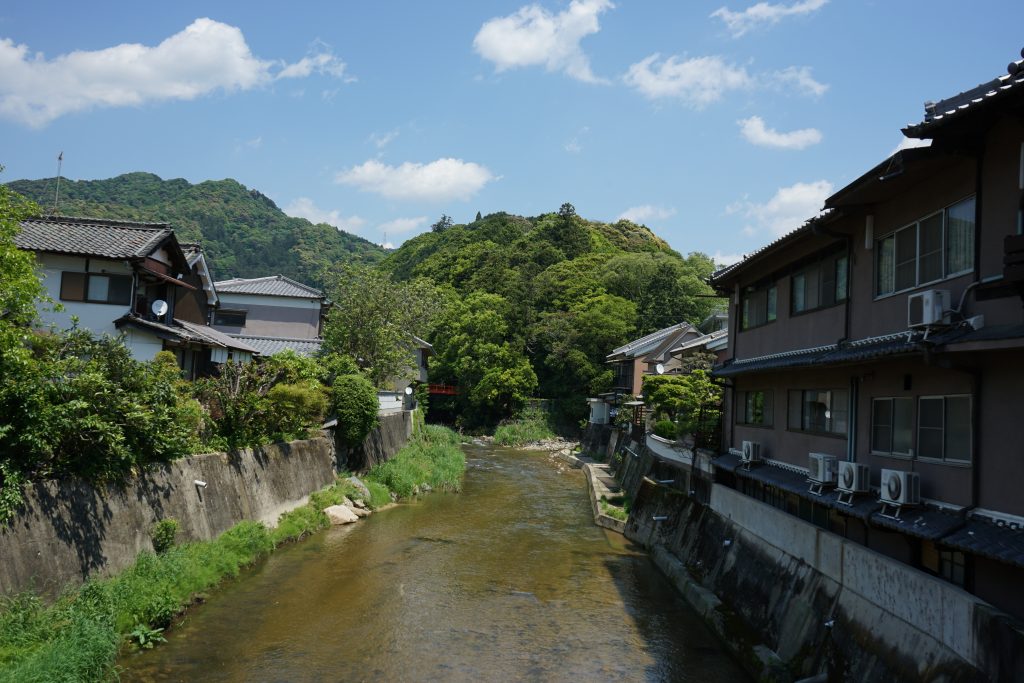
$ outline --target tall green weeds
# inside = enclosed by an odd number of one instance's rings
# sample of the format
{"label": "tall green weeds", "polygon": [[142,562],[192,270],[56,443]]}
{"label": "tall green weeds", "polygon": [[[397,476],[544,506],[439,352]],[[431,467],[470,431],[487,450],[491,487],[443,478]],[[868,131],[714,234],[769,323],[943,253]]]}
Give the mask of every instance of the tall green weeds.
{"label": "tall green weeds", "polygon": [[535,410],[528,410],[519,418],[511,422],[504,423],[497,428],[494,435],[494,443],[498,445],[515,447],[538,441],[554,438],[555,434],[549,425],[545,416],[542,412]]}
{"label": "tall green weeds", "polygon": [[465,468],[465,456],[460,447],[460,438],[454,431],[437,425],[425,425],[415,438],[392,458],[372,468],[366,477],[368,484],[372,482],[383,486],[401,498],[410,498],[426,484],[437,490],[460,491],[462,478]]}

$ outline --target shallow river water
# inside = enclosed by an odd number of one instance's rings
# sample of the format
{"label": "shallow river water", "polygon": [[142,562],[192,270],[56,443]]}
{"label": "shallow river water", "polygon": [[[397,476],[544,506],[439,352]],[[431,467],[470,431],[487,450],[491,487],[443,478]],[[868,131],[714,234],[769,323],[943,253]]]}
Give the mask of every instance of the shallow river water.
{"label": "shallow river water", "polygon": [[281,549],[234,581],[215,590],[207,603],[191,611],[167,632],[168,642],[154,650],[122,658],[121,681],[435,681],[743,681],[744,674],[643,553],[620,536],[593,526],[584,479],[579,471],[560,472],[545,453],[467,446],[468,465],[463,494],[430,494],[417,503],[396,507],[351,526],[335,527],[308,540]]}

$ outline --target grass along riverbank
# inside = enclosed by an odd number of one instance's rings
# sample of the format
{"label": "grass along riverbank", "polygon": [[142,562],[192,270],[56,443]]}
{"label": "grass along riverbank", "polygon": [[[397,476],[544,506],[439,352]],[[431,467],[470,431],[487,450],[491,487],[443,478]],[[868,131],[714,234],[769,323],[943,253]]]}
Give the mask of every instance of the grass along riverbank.
{"label": "grass along riverbank", "polygon": [[[360,491],[342,474],[334,484],[310,495],[310,503],[282,515],[274,530],[257,522],[243,521],[213,540],[172,546],[160,554],[142,552],[134,564],[114,577],[91,580],[76,589],[70,590],[51,605],[45,605],[38,595],[24,594],[0,601],[0,682],[74,683],[116,679],[115,661],[122,647],[151,647],[163,641],[162,631],[189,605],[203,600],[202,594],[282,544],[302,538],[330,525],[322,509],[341,503],[344,498],[361,499]],[[374,508],[392,502],[391,491],[400,499],[422,490],[424,482],[436,490],[460,491],[465,462],[457,434],[442,427],[428,426],[390,460],[371,470],[364,480],[372,495],[367,503]]]}
{"label": "grass along riverbank", "polygon": [[524,413],[522,417],[498,426],[493,437],[493,443],[500,446],[517,447],[532,443],[552,439],[556,436],[543,413],[535,409]]}

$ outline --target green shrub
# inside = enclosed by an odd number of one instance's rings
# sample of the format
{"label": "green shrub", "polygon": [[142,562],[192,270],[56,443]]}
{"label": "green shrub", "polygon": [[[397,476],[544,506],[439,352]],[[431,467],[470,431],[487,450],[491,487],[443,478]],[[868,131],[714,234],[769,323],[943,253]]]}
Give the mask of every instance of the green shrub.
{"label": "green shrub", "polygon": [[506,446],[520,446],[533,442],[554,438],[555,434],[548,423],[545,415],[540,410],[527,410],[521,417],[513,421],[501,424],[496,430],[494,436],[494,444]]}
{"label": "green shrub", "polygon": [[376,390],[371,382],[361,375],[350,374],[337,377],[332,387],[332,406],[337,416],[338,422],[336,432],[339,442],[350,447],[359,445],[377,424],[378,416],[378,400]]}
{"label": "green shrub", "polygon": [[307,438],[311,430],[321,424],[327,408],[327,396],[317,380],[307,380],[289,384],[277,384],[266,393],[273,440],[286,441],[299,438]]}
{"label": "green shrub", "polygon": [[676,439],[677,427],[671,420],[659,420],[654,424],[653,432],[658,436],[667,439]]}
{"label": "green shrub", "polygon": [[175,542],[175,538],[179,527],[177,520],[173,518],[168,518],[159,521],[154,524],[151,530],[151,537],[154,550],[157,554],[163,554],[173,546]]}
{"label": "green shrub", "polygon": [[412,497],[418,487],[425,483],[438,490],[460,491],[465,465],[465,456],[459,445],[460,441],[458,435],[449,429],[435,425],[427,425],[422,434],[404,447],[392,458],[373,467],[364,479],[369,486],[371,482],[384,486],[401,498]]}

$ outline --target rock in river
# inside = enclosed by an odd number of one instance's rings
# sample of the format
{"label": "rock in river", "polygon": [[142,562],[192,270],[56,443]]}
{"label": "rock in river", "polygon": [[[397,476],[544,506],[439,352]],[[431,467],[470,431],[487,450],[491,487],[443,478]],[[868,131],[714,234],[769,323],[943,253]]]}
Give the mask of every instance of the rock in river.
{"label": "rock in river", "polygon": [[340,525],[352,523],[358,521],[358,516],[350,509],[343,505],[335,505],[324,509],[323,511],[329,519],[332,525]]}

